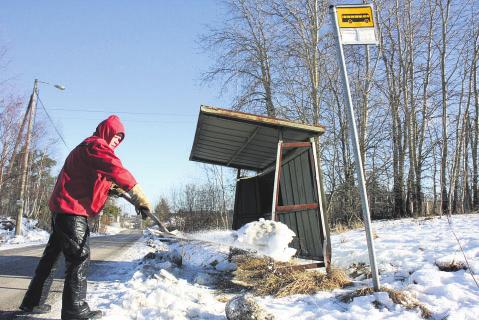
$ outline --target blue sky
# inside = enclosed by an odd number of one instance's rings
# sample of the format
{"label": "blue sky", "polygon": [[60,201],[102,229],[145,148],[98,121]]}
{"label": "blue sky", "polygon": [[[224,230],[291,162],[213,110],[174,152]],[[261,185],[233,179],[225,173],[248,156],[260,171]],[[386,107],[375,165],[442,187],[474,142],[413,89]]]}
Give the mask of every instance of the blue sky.
{"label": "blue sky", "polygon": [[[214,86],[201,86],[199,80],[201,74],[211,62],[208,55],[200,51],[197,43],[198,35],[206,30],[206,25],[215,23],[222,18],[222,7],[215,0],[187,1],[22,1],[8,0],[2,2],[0,13],[0,44],[7,47],[9,64],[1,78],[10,77],[10,91],[27,99],[32,89],[34,79],[63,84],[68,89],[62,92],[46,85],[40,86],[40,97],[70,148],[74,147],[93,132],[97,124],[110,114],[118,114],[126,126],[126,138],[116,151],[126,167],[134,174],[153,201],[161,194],[167,194],[172,186],[201,179],[201,166],[188,161],[194,134],[200,104],[204,104],[227,107],[228,99],[218,96],[219,89]],[[69,151],[60,141],[55,148],[55,157],[62,164]],[[142,114],[128,114],[123,112],[146,113]],[[39,108],[38,112],[41,117],[43,111]]]}

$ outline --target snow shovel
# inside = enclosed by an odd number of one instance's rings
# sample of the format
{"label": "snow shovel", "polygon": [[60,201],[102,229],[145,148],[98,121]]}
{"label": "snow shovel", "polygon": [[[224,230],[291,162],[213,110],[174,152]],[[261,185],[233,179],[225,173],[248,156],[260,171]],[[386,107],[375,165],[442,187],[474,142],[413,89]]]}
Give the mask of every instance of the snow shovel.
{"label": "snow shovel", "polygon": [[[157,224],[159,228],[161,233],[165,234],[165,235],[174,237],[176,236],[175,234],[170,232],[158,218],[151,212],[147,210],[145,211],[146,215],[151,219]],[[127,193],[120,189],[122,191],[118,192],[118,196],[122,197],[123,198],[133,205],[135,205],[132,200],[130,196]]]}

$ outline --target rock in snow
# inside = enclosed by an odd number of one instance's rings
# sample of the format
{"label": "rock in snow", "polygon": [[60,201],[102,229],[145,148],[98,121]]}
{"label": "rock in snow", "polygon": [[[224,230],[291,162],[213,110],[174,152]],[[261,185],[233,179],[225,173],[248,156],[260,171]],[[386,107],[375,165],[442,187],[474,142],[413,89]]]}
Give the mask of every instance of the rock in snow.
{"label": "rock in snow", "polygon": [[274,316],[270,314],[265,310],[254,300],[253,296],[249,294],[245,294],[236,297],[230,300],[226,305],[225,312],[226,310],[226,316],[228,320],[273,320]]}

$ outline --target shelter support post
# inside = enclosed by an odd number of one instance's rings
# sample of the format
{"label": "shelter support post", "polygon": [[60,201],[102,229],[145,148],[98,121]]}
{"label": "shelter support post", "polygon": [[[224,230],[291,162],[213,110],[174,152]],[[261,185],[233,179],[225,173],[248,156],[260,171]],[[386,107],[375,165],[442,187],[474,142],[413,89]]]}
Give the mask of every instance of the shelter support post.
{"label": "shelter support post", "polygon": [[274,185],[273,191],[272,208],[272,214],[271,218],[273,221],[277,221],[276,210],[278,202],[278,198],[280,174],[281,167],[282,149],[283,142],[284,141],[280,140],[278,142],[276,160],[275,168]]}
{"label": "shelter support post", "polygon": [[312,149],[314,165],[315,176],[315,180],[317,188],[317,193],[319,208],[319,212],[321,220],[322,233],[323,237],[323,254],[327,273],[330,273],[331,255],[328,248],[330,248],[329,238],[327,228],[327,216],[325,212],[325,208],[323,200],[323,193],[322,186],[320,182],[320,171],[318,155],[316,146],[316,142],[315,138],[310,138]]}

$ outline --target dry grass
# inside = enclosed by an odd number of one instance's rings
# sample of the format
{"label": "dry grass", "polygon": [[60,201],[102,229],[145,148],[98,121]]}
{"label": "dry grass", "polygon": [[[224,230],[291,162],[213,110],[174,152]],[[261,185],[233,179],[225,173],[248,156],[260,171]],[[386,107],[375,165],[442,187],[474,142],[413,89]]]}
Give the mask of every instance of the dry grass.
{"label": "dry grass", "polygon": [[364,228],[364,224],[361,220],[357,219],[354,220],[349,222],[350,223],[345,224],[338,222],[335,223],[334,226],[331,231],[333,232],[331,233],[341,233],[356,229],[363,228]]}
{"label": "dry grass", "polygon": [[439,269],[441,271],[451,272],[455,272],[461,270],[467,270],[467,267],[465,263],[461,261],[456,261],[454,260],[450,262],[440,262],[436,261],[435,264]]}
{"label": "dry grass", "polygon": [[311,294],[323,290],[332,290],[336,288],[344,287],[352,283],[343,270],[333,269],[328,275],[314,270],[299,270],[292,268],[294,265],[290,263],[286,263],[276,262],[269,258],[245,256],[240,255],[233,258],[237,266],[232,282],[243,285],[249,288],[257,295],[272,295],[276,297],[283,297],[296,294]]}
{"label": "dry grass", "polygon": [[[403,306],[409,310],[415,309],[419,309],[423,318],[428,319],[432,317],[432,312],[424,305],[404,291],[399,291],[384,287],[380,290],[388,293],[390,299],[395,303]],[[374,289],[368,287],[366,288],[362,288],[350,293],[342,295],[339,298],[342,302],[347,303],[351,302],[354,298],[362,296],[370,295],[374,293]],[[378,308],[381,304],[379,301],[375,300],[376,303],[372,303]]]}

